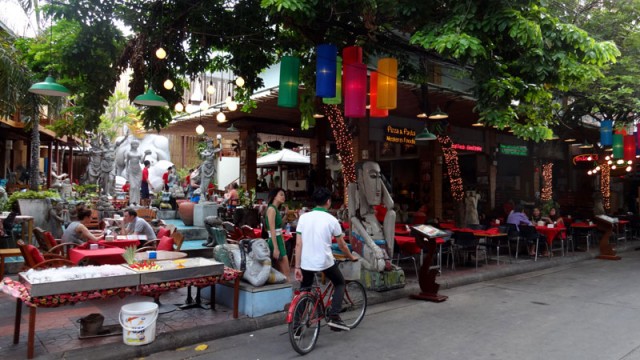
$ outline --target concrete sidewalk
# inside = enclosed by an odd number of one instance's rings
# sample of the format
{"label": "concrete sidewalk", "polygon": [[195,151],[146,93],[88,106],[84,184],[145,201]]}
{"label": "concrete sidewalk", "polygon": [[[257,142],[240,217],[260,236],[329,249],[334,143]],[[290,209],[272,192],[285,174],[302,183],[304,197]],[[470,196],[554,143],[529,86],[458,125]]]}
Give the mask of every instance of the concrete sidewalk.
{"label": "concrete sidewalk", "polygon": [[[250,318],[241,315],[239,319],[232,318],[230,309],[217,305],[217,311],[194,309],[169,313],[160,316],[157,327],[157,337],[153,343],[142,346],[128,346],[123,344],[121,335],[82,340],[77,339],[79,331],[78,319],[91,313],[98,312],[105,316],[105,324],[117,324],[119,310],[122,305],[133,302],[150,301],[147,297],[131,296],[123,299],[115,298],[107,300],[91,301],[71,306],[49,309],[38,309],[38,316],[36,326],[36,357],[48,359],[93,359],[134,358],[248,332],[259,329],[283,324],[285,313],[281,312],[256,318]],[[446,289],[455,287],[523,273],[561,266],[594,258],[598,254],[593,250],[591,253],[581,252],[572,253],[564,257],[540,258],[535,262],[525,257],[511,263],[496,265],[492,262],[479,268],[459,268],[455,271],[445,270],[437,279],[442,294],[447,295]],[[6,295],[0,293],[0,352],[7,358],[26,358],[26,339],[28,312],[23,310],[20,344],[13,346],[12,341],[15,300]],[[405,288],[384,292],[368,292],[369,304],[375,304],[407,297],[411,294],[420,292],[412,267],[405,270],[409,278]],[[182,289],[165,295],[161,299],[163,303],[183,303],[187,290]],[[640,242],[629,242],[618,247],[618,251],[624,259],[624,252],[640,246]]]}

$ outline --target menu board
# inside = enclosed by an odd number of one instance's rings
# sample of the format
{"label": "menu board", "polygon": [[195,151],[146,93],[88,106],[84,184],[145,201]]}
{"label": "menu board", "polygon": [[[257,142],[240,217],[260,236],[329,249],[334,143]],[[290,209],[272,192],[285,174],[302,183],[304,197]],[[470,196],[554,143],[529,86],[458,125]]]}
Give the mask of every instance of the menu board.
{"label": "menu board", "polygon": [[413,229],[420,233],[429,238],[431,238],[449,235],[445,232],[435,227],[428,225],[418,225],[416,226],[412,226]]}

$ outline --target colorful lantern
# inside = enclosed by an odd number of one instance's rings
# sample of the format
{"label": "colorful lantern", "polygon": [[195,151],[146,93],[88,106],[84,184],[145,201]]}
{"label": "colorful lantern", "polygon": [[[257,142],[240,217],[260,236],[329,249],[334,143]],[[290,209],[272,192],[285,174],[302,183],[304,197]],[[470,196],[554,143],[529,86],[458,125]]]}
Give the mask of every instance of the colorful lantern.
{"label": "colorful lantern", "polygon": [[613,155],[615,159],[621,159],[624,157],[623,142],[623,135],[617,133],[613,135]]}
{"label": "colorful lantern", "polygon": [[316,96],[324,98],[332,98],[336,96],[336,80],[337,62],[336,64],[337,47],[329,44],[322,44],[317,47],[316,72]]}
{"label": "colorful lantern", "polygon": [[380,109],[376,106],[377,101],[378,85],[378,73],[373,70],[370,74],[370,85],[369,89],[370,97],[370,106],[369,113],[370,117],[375,118],[380,118],[388,116],[388,110]]}
{"label": "colorful lantern", "polygon": [[600,133],[600,142],[602,146],[612,146],[613,142],[613,135],[612,120],[602,120],[601,122]]}
{"label": "colorful lantern", "polygon": [[362,59],[363,57],[362,52],[362,48],[358,46],[351,46],[349,47],[345,47],[343,50],[343,66],[345,66],[349,65],[353,63],[362,63]]}
{"label": "colorful lantern", "polygon": [[366,117],[366,103],[367,71],[366,65],[359,63],[354,63],[344,66],[345,103],[344,108],[345,117]]}
{"label": "colorful lantern", "polygon": [[624,138],[624,160],[627,161],[631,160],[632,161],[635,159],[636,151],[635,137],[632,135],[625,135]]}
{"label": "colorful lantern", "polygon": [[281,61],[280,72],[280,78],[278,98],[278,106],[282,107],[293,108],[297,107],[298,99],[299,75],[300,59],[292,56],[283,56]]}
{"label": "colorful lantern", "polygon": [[635,131],[636,139],[636,146],[639,153],[640,151],[640,124],[639,122],[636,126],[636,133]]}
{"label": "colorful lantern", "polygon": [[395,109],[397,106],[397,60],[393,58],[383,58],[378,61],[378,92],[377,107],[381,109]]}
{"label": "colorful lantern", "polygon": [[335,93],[335,97],[329,98],[323,98],[323,103],[336,105],[342,103],[342,59],[339,55],[336,58],[336,70]]}

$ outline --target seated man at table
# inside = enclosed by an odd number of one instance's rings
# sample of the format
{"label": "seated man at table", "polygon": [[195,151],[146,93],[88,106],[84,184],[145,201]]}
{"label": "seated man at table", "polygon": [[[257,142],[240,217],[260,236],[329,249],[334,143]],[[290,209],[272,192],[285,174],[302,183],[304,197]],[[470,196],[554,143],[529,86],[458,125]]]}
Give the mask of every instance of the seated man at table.
{"label": "seated man at table", "polygon": [[[517,204],[507,218],[506,224],[514,224],[519,232],[519,225],[528,225],[532,226],[533,225],[526,215],[523,210],[523,205]],[[535,256],[535,244],[529,241],[528,250],[530,256]]]}
{"label": "seated man at table", "polygon": [[78,210],[78,221],[71,222],[66,228],[62,236],[61,241],[63,243],[74,243],[80,245],[87,241],[98,241],[99,239],[92,234],[86,226],[91,222],[91,210],[82,208]]}
{"label": "seated man at table", "polygon": [[128,209],[124,210],[123,221],[123,231],[121,231],[121,234],[128,235],[146,235],[147,240],[155,240],[156,238],[155,233],[152,228],[150,224],[143,219],[137,216],[137,212],[133,209]]}

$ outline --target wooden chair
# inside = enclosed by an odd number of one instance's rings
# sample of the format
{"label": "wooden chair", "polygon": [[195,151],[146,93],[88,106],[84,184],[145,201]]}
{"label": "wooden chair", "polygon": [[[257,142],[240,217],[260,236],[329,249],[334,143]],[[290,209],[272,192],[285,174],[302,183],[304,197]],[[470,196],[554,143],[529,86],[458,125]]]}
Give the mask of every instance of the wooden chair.
{"label": "wooden chair", "polygon": [[180,251],[184,240],[184,235],[182,235],[182,233],[176,231],[170,236],[173,238],[175,247],[175,251]]}
{"label": "wooden chair", "polygon": [[240,229],[244,238],[252,239],[256,238],[256,236],[253,228],[248,225],[242,225]]}
{"label": "wooden chair", "polygon": [[228,239],[232,240],[237,243],[241,239],[245,238],[242,232],[242,230],[229,221],[226,221],[222,223],[223,230],[224,229],[227,233],[227,239]]}
{"label": "wooden chair", "polygon": [[[77,266],[72,262],[59,255],[52,254],[48,253],[42,254],[35,246],[26,244],[22,240],[18,240],[17,243],[24,261],[25,268],[30,269],[40,269],[67,266]],[[36,259],[40,256],[44,261]]]}
{"label": "wooden chair", "polygon": [[38,243],[41,252],[45,254],[52,254],[61,256],[68,259],[68,253],[69,249],[78,246],[78,244],[72,243],[60,243],[56,240],[51,232],[45,231],[38,227],[34,228],[34,234]]}
{"label": "wooden chair", "polygon": [[156,211],[152,209],[145,208],[141,208],[141,209],[136,210],[139,217],[143,219],[149,223],[153,220],[156,219]]}

